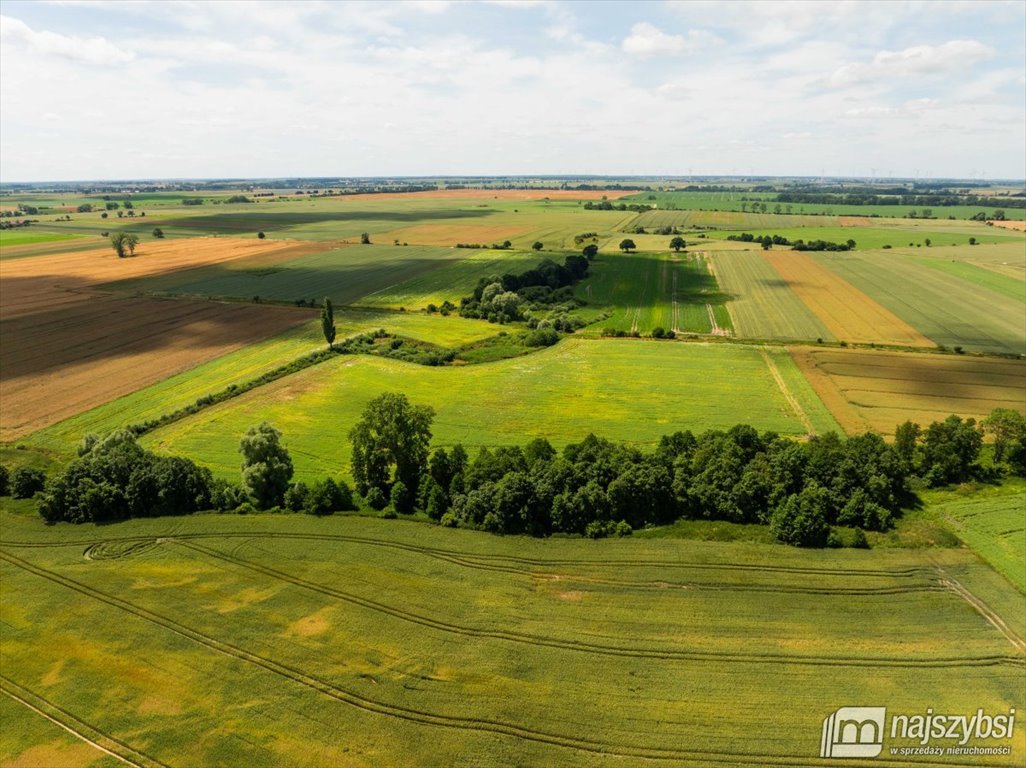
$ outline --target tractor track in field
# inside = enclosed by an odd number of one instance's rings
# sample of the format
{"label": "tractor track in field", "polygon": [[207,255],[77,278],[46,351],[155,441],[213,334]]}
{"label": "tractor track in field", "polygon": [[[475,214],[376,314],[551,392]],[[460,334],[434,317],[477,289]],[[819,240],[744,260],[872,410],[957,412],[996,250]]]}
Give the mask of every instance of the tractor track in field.
{"label": "tractor track in field", "polygon": [[815,429],[811,421],[799,402],[787,385],[775,362],[763,346],[760,353],[767,368],[778,388],[796,416],[805,428],[807,434],[811,435],[815,434]]}
{"label": "tractor track in field", "polygon": [[224,531],[204,533],[172,533],[160,535],[95,538],[56,542],[0,540],[0,547],[39,549],[67,547],[88,547],[107,542],[148,542],[157,539],[163,542],[237,538],[335,541],[384,547],[419,553],[443,559],[506,563],[531,567],[591,567],[620,569],[627,566],[736,572],[734,571],[833,576],[846,578],[864,576],[892,577],[905,578],[935,573],[935,567],[920,565],[890,569],[860,569],[733,563],[699,563],[676,560],[614,559],[597,560],[564,558],[546,559],[511,555],[470,553],[371,537],[341,534],[299,533],[272,531]]}
{"label": "tractor track in field", "polygon": [[[746,760],[754,760],[763,765],[788,766],[794,765],[823,766],[823,761],[796,762],[793,757],[661,747],[618,745],[591,738],[566,735],[491,718],[445,715],[376,700],[346,689],[290,666],[247,650],[188,627],[169,618],[1,551],[0,559],[27,572],[124,612],[138,619],[160,627],[223,655],[252,665],[342,703],[359,709],[367,713],[387,716],[420,725],[496,734],[597,755],[638,758],[652,760],[736,765]],[[130,764],[142,768],[153,765],[169,768],[149,758],[150,763],[140,763],[122,758]]]}
{"label": "tractor track in field", "polygon": [[[339,702],[372,714],[382,715],[420,725],[502,735],[549,746],[553,746],[597,755],[680,762],[691,765],[698,763],[737,765],[750,762],[768,766],[804,766],[811,768],[829,765],[825,761],[816,759],[796,760],[793,756],[735,753],[710,750],[618,745],[596,739],[566,735],[496,719],[438,714],[410,707],[379,701],[341,687],[315,676],[192,629],[169,618],[1,551],[0,558],[25,571],[129,614],[140,620],[156,625],[218,653],[252,665]],[[902,765],[888,760],[873,760],[872,765]],[[170,768],[154,761],[160,768]]]}
{"label": "tractor track in field", "polygon": [[978,597],[956,579],[950,575],[938,564],[936,568],[940,578],[940,584],[964,600],[983,617],[999,632],[1006,638],[1019,653],[1026,654],[1026,640],[1020,636],[997,614]]}
{"label": "tractor track in field", "polygon": [[134,768],[171,768],[166,764],[159,761],[81,720],[66,710],[12,680],[4,675],[0,675],[0,692],[56,725],[92,747]]}
{"label": "tractor track in field", "polygon": [[739,654],[667,648],[633,648],[499,629],[485,629],[459,625],[416,613],[295,576],[261,564],[233,556],[190,542],[179,542],[180,545],[210,557],[313,592],[412,623],[439,631],[472,637],[490,639],[609,656],[694,661],[728,661],[740,663],[844,666],[893,666],[900,667],[973,666],[1003,663],[1009,658],[999,656],[926,659],[797,656],[790,654]]}

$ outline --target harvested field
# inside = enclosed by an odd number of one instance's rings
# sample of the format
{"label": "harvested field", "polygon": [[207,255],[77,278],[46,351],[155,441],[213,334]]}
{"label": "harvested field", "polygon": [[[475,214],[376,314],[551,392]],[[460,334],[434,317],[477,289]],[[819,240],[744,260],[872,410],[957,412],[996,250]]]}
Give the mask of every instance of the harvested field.
{"label": "harvested field", "polygon": [[168,301],[85,292],[63,294],[69,299],[56,307],[47,301],[36,312],[23,314],[0,321],[0,345],[4,350],[4,364],[0,372],[0,441],[10,441],[83,411],[155,383],[218,356],[263,339],[310,319],[311,312],[282,308],[198,301]]}
{"label": "harvested field", "polygon": [[868,429],[891,435],[898,424],[911,420],[924,425],[952,414],[980,419],[998,407],[1015,409],[1026,414],[1026,365],[1024,361],[914,353],[793,347],[789,351],[814,390],[848,434],[863,432]]}
{"label": "harvested field", "polygon": [[813,311],[836,338],[852,342],[877,343],[921,347],[935,346],[928,338],[853,286],[804,253],[791,251],[782,252],[770,251],[764,256],[807,306]]}
{"label": "harvested field", "polygon": [[5,261],[0,269],[0,320],[53,309],[51,302],[78,303],[70,294],[105,282],[149,276],[248,257],[274,254],[276,261],[283,261],[323,249],[323,244],[306,242],[237,239],[217,237],[148,242],[140,245],[134,257],[119,259],[111,249],[79,251]]}
{"label": "harvested field", "polygon": [[1021,220],[1017,221],[1009,221],[994,221],[991,223],[995,226],[1001,227],[1017,231],[1026,231],[1026,221]]}

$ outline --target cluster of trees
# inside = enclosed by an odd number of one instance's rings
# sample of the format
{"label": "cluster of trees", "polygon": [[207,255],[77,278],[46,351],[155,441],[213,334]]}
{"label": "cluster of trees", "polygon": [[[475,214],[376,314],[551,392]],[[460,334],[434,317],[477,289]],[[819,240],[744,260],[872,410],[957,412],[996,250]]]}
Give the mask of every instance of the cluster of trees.
{"label": "cluster of trees", "polygon": [[[909,480],[916,475],[931,486],[960,482],[980,475],[981,428],[973,421],[954,416],[923,429],[910,422],[898,428],[894,446],[873,432],[845,439],[831,433],[801,443],[740,424],[726,431],[709,431],[697,437],[687,430],[663,437],[652,454],[593,436],[558,453],[545,439],[535,439],[523,447],[482,448],[472,461],[461,445],[429,452],[432,409],[411,406],[403,395],[387,394],[373,401],[352,433],[356,487],[375,508],[385,508],[388,499],[397,513],[419,509],[444,524],[465,526],[499,533],[544,536],[557,532],[599,536],[627,532],[646,525],[670,523],[682,517],[769,524],[778,541],[801,546],[823,546],[837,541],[832,526],[885,531],[910,498]],[[984,424],[1004,441],[999,461],[1026,453],[1026,419],[1013,410],[993,414]],[[1026,466],[1009,464],[1014,470],[1026,473]]]}
{"label": "cluster of trees", "polygon": [[628,211],[643,212],[654,209],[652,205],[633,203],[629,204],[622,202],[615,204],[607,200],[597,202],[589,201],[584,203],[583,208],[589,210],[607,210]]}
{"label": "cluster of trees", "polygon": [[737,235],[728,235],[726,239],[733,241],[760,243],[764,249],[768,250],[774,245],[791,246],[793,250],[802,251],[843,251],[854,250],[857,242],[850,238],[844,243],[837,243],[820,240],[814,240],[806,242],[800,239],[793,241],[779,235],[754,235],[750,233],[742,233]]}
{"label": "cluster of trees", "polygon": [[134,234],[125,232],[117,232],[109,235],[109,239],[112,247],[119,258],[123,258],[134,255],[134,252],[139,242],[138,236]]}
{"label": "cluster of trees", "polygon": [[[523,319],[525,309],[534,306],[576,303],[571,286],[588,274],[589,256],[572,254],[566,257],[562,266],[549,259],[544,259],[531,269],[519,274],[508,273],[501,276],[493,276],[479,280],[473,294],[460,300],[460,316],[473,318],[485,318],[494,322],[509,322]],[[589,246],[583,250],[590,253],[598,253]]]}
{"label": "cluster of trees", "polygon": [[[248,430],[239,444],[243,459],[240,485],[214,478],[209,471],[182,457],[157,455],[142,448],[131,430],[120,430],[103,438],[87,434],[79,448],[79,457],[43,487],[41,474],[36,469],[32,494],[42,490],[39,513],[49,524],[61,521],[74,523],[114,521],[131,518],[189,514],[203,510],[239,511],[282,508],[319,515],[355,509],[352,492],[345,482],[326,479],[310,486],[292,483],[293,469],[291,458],[281,442],[281,433],[266,422]],[[28,492],[17,486],[20,470],[15,475],[15,494]]]}
{"label": "cluster of trees", "polygon": [[0,496],[12,496],[16,499],[29,499],[44,488],[46,477],[44,472],[38,468],[24,467],[18,468],[12,475],[6,467],[0,465]]}
{"label": "cluster of trees", "polygon": [[506,239],[502,244],[496,243],[488,245],[477,243],[457,243],[455,247],[463,249],[492,250],[512,250],[512,242]]}

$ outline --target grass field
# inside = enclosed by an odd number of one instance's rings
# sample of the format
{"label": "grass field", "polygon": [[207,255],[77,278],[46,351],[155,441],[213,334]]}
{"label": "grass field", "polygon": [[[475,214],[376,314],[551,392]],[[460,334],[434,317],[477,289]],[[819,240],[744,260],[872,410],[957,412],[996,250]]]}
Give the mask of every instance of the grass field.
{"label": "grass field", "polygon": [[727,305],[738,337],[780,340],[817,339],[832,341],[834,337],[820,319],[801,300],[792,288],[769,263],[760,251],[739,250],[709,253],[709,261],[723,292],[731,297]]}
{"label": "grass field", "polygon": [[[905,246],[925,246],[928,238],[934,247],[957,245],[967,245],[970,237],[975,237],[980,244],[1022,242],[1021,234],[985,226],[979,223],[959,222],[957,226],[949,226],[949,222],[936,223],[930,222],[920,225],[891,222],[875,222],[865,220],[872,223],[868,226],[801,226],[797,227],[771,226],[757,230],[753,228],[728,230],[720,229],[706,233],[710,239],[721,239],[744,230],[755,235],[780,235],[793,242],[799,239],[806,241],[821,240],[843,244],[849,239],[855,240],[859,251],[870,249],[881,249],[887,244],[895,248]],[[786,245],[778,248],[787,250]]]}
{"label": "grass field", "polygon": [[233,297],[249,299],[253,297],[278,301],[315,300],[319,302],[327,295],[338,305],[352,304],[364,296],[398,285],[409,279],[459,260],[474,252],[461,249],[412,246],[355,245],[322,251],[273,263],[242,262],[228,266],[215,265],[152,280],[137,280],[112,284],[113,289],[148,291],[171,295]]}
{"label": "grass field", "polygon": [[[133,521],[109,528],[43,527],[39,522],[4,514],[0,561],[5,588],[2,689],[20,706],[31,705],[140,765],[357,765],[632,765],[652,761],[669,765],[816,764],[822,718],[847,701],[884,701],[897,711],[921,712],[924,700],[943,712],[1005,711],[1024,706],[1022,654],[971,606],[969,598],[1001,605],[1010,588],[964,550],[799,552],[778,546],[661,540],[535,541],[356,517],[206,517]],[[29,746],[17,736],[4,736],[0,761],[13,765]],[[1023,635],[1022,611],[1001,615],[1011,631]],[[1013,747],[1020,756],[1026,733],[1017,719]],[[68,748],[63,738],[53,736],[49,749]],[[1014,756],[987,764],[1014,765]]]}
{"label": "grass field", "polygon": [[[151,433],[143,442],[163,451],[191,456],[228,478],[238,475],[237,441],[249,426],[267,419],[283,432],[300,476],[311,480],[330,472],[348,471],[350,446],[345,436],[368,400],[385,391],[402,391],[414,402],[433,406],[437,412],[433,444],[446,447],[461,441],[469,450],[481,445],[522,445],[535,436],[547,437],[555,446],[577,441],[591,433],[652,448],[660,436],[681,429],[728,428],[741,420],[782,434],[803,435],[809,431],[795,405],[817,433],[837,428],[837,424],[799,374],[785,351],[721,344],[616,340],[571,339],[527,357],[474,366],[430,368],[373,357],[345,357],[316,366]],[[772,361],[789,394],[785,395],[766,358]],[[736,409],[740,401],[749,404],[743,414]]]}
{"label": "grass field", "polygon": [[14,246],[19,246],[76,239],[75,235],[53,232],[46,232],[33,228],[0,230],[0,259],[7,257],[6,250]]}
{"label": "grass field", "polygon": [[995,287],[992,280],[976,275],[968,280],[963,267],[925,268],[921,261],[881,252],[840,255],[816,255],[817,260],[936,343],[951,347],[959,345],[970,351],[1026,354],[1026,325],[1024,321],[1024,298],[1016,295],[1009,277]]}
{"label": "grass field", "polygon": [[714,331],[712,320],[716,319],[718,333],[727,334],[732,330],[729,322],[723,315],[717,316],[712,312],[712,306],[722,304],[724,297],[709,270],[704,256],[666,253],[662,254],[605,252],[593,263],[588,277],[577,286],[577,295],[591,306],[608,308],[613,316],[599,324],[603,328],[648,334],[657,326],[680,333],[708,334]]}
{"label": "grass field", "polygon": [[819,396],[847,432],[854,433],[871,430],[890,435],[898,424],[910,419],[924,426],[953,414],[981,419],[998,407],[1016,409],[1026,414],[1026,361],[930,354],[906,354],[882,351],[829,349],[796,346],[791,351],[795,361]]}
{"label": "grass field", "polygon": [[1022,592],[1026,594],[1026,517],[1022,514],[1026,506],[1026,490],[1021,483],[1010,488],[997,488],[995,493],[979,492],[970,497],[936,505],[930,510],[949,524],[961,539]]}
{"label": "grass field", "polygon": [[972,264],[1004,276],[1011,277],[1021,282],[1026,282],[1026,250],[1021,244],[1005,243],[999,244],[984,245],[947,250],[942,253],[942,258],[955,259]]}

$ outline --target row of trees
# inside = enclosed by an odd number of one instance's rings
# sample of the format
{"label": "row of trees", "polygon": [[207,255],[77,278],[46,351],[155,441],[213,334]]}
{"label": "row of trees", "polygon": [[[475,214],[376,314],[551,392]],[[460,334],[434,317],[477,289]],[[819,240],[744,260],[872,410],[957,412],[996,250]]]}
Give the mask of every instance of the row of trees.
{"label": "row of trees", "polygon": [[837,243],[820,240],[814,240],[806,242],[800,239],[791,241],[780,235],[754,235],[748,232],[735,235],[727,235],[727,240],[743,242],[756,242],[761,244],[764,250],[768,250],[774,245],[791,246],[793,250],[802,251],[843,251],[854,250],[856,246],[856,241],[850,238],[844,243]]}

